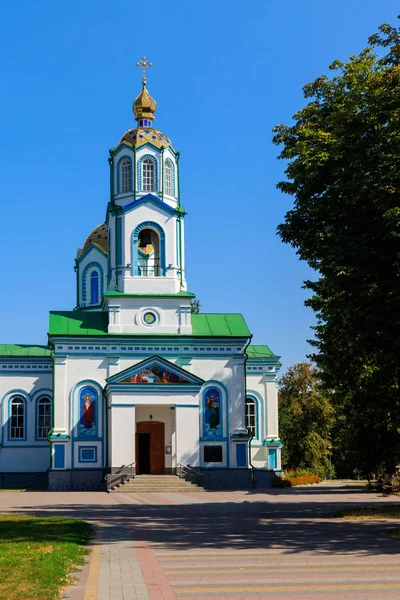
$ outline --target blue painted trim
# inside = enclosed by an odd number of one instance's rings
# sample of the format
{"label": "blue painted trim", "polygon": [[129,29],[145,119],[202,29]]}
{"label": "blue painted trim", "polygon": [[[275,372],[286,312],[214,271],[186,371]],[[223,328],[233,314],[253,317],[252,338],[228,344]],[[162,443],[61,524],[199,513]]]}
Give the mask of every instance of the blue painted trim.
{"label": "blue painted trim", "polygon": [[[39,404],[40,400],[44,399],[48,399],[50,402],[50,409],[51,423],[53,422],[53,418],[52,411],[53,407],[52,396],[51,390],[44,390],[36,393],[33,398],[35,406],[35,441],[49,440],[47,435],[45,438],[38,436],[38,422],[39,414],[38,416]],[[50,424],[50,430],[52,428]]]}
{"label": "blue painted trim", "polygon": [[268,448],[268,467],[271,469],[277,469],[278,461],[277,448]]}
{"label": "blue painted trim", "polygon": [[78,264],[81,263],[84,258],[88,255],[90,251],[95,250],[99,252],[105,256],[107,259],[107,253],[103,251],[100,247],[95,245],[92,242],[87,249],[76,259]]}
{"label": "blue painted trim", "polygon": [[144,160],[148,159],[152,160],[154,167],[154,178],[153,185],[154,189],[151,191],[158,192],[158,161],[152,154],[146,154],[141,156],[138,162],[139,184],[139,191],[143,191],[143,164]]}
{"label": "blue painted trim", "polygon": [[65,444],[55,444],[54,447],[54,453],[53,468],[56,469],[64,469],[65,467]]}
{"label": "blue painted trim", "polygon": [[173,406],[177,407],[194,408],[198,409],[200,408],[199,405],[187,404],[176,404]]}
{"label": "blue painted trim", "polygon": [[137,405],[135,404],[131,404],[115,403],[111,403],[110,406],[110,408],[115,407],[134,407]]}
{"label": "blue painted trim", "polygon": [[199,440],[201,442],[213,443],[214,441],[219,442],[228,442],[229,440],[229,438],[225,436],[214,438],[205,437],[201,436]]}
{"label": "blue painted trim", "polygon": [[111,244],[112,236],[112,232],[109,226],[108,228],[108,246],[107,267],[107,286],[108,286],[111,280],[112,274],[111,260],[112,242]]}
{"label": "blue painted trim", "polygon": [[[215,380],[210,380],[204,383],[203,391],[201,398],[200,410],[201,426],[202,430],[201,431],[203,438],[204,427],[203,429],[204,417],[204,399],[205,391],[210,387],[219,387],[223,390],[225,398],[225,422],[226,426],[225,431],[229,436],[230,427],[229,418],[229,409],[228,405],[229,401],[229,394],[227,389],[225,385],[219,381]],[[230,445],[228,442],[226,445],[226,467],[224,468],[229,468],[230,464]],[[206,440],[212,442],[213,440],[211,437]],[[224,426],[222,430],[224,433]]]}
{"label": "blue painted trim", "polygon": [[[72,470],[74,467],[74,447],[76,443],[81,443],[84,441],[94,442],[95,441],[101,442],[102,446],[102,462],[101,467],[105,467],[105,445],[104,441],[105,429],[105,401],[102,386],[96,381],[87,379],[89,380],[82,380],[74,386],[71,392],[71,402],[72,406],[71,411],[71,419],[72,429],[71,433],[72,441],[72,450],[71,462]],[[77,424],[75,421],[75,405],[77,402],[76,394],[84,387],[93,387],[98,394],[97,403],[98,432],[99,432],[100,416],[100,410],[102,411],[101,418],[101,422],[102,426],[101,431],[101,436],[91,437],[90,440],[75,435]]]}
{"label": "blue painted trim", "polygon": [[[171,167],[171,184],[172,190],[171,196],[176,197],[176,191],[175,170],[175,166],[173,162],[170,158],[167,158],[164,162],[164,171],[167,164]],[[165,171],[164,174],[164,193],[168,193],[165,190]]]}
{"label": "blue painted trim", "polygon": [[[86,463],[97,463],[98,461],[98,447],[96,446],[78,446],[78,462],[79,464]],[[93,459],[83,459],[83,453],[81,452],[85,450],[93,450]]]}
{"label": "blue painted trim", "polygon": [[[131,193],[133,188],[132,187],[133,167],[132,158],[128,155],[122,155],[117,162],[116,170],[117,190],[117,195],[121,194],[119,193],[127,194]],[[121,192],[122,178],[122,164],[121,164],[123,160],[128,160],[130,164],[130,187],[129,191],[125,192]]]}
{"label": "blue painted trim", "polygon": [[138,225],[135,229],[132,234],[132,240],[131,244],[132,252],[132,276],[139,276],[138,269],[138,241],[139,233],[142,229],[149,228],[153,229],[157,232],[159,236],[160,246],[160,265],[161,275],[165,277],[165,235],[164,231],[159,224],[152,221],[145,221]]}
{"label": "blue painted trim", "polygon": [[122,251],[123,247],[122,230],[122,218],[117,216],[119,215],[117,213],[116,216],[116,224],[115,222],[116,229],[116,233],[118,241],[118,244],[116,252],[117,252],[116,260],[117,260],[116,266],[119,267],[122,265]]}
{"label": "blue painted trim", "polygon": [[247,468],[247,444],[243,443],[237,443],[236,446],[236,466],[239,468]]}
{"label": "blue painted trim", "polygon": [[[120,143],[116,148],[111,151],[111,154],[114,155],[118,154],[119,151],[121,151],[121,148],[126,148],[130,150],[132,150],[132,145],[124,141],[124,142]],[[140,145],[137,149],[137,151],[147,147],[154,150],[159,154],[160,154],[160,148],[156,146],[149,141],[146,141],[144,144]],[[171,151],[172,155],[176,158],[177,154],[173,149],[171,145],[167,145],[169,146],[165,146],[165,150],[167,150]]]}
{"label": "blue painted trim", "polygon": [[[82,275],[82,303],[85,302],[91,306],[100,306],[104,291],[104,272],[102,266],[98,263],[93,261],[88,263],[84,269]],[[89,285],[88,279],[90,274],[91,269],[95,270],[96,268],[99,272],[99,302],[96,304],[90,304],[87,300],[88,293],[87,289]]]}
{"label": "blue painted trim", "polygon": [[[8,442],[12,445],[14,439],[17,442],[26,441],[27,439],[27,398],[19,394],[13,394],[8,400]],[[24,426],[23,424],[24,435],[23,437],[15,438],[11,438],[11,408],[12,402],[17,399],[21,399],[23,402],[23,410]]]}
{"label": "blue painted trim", "polygon": [[[177,217],[176,209],[172,207],[161,199],[151,193],[149,193],[135,200],[122,207],[123,213],[125,214],[134,210],[138,208],[144,204],[152,204],[161,210],[169,215]],[[183,218],[183,215],[180,216]]]}
{"label": "blue painted trim", "polygon": [[[256,430],[256,436],[255,440],[260,441],[264,438],[264,431],[265,427],[264,416],[264,400],[259,392],[250,389],[246,389],[246,397],[251,398],[255,403],[255,408]],[[260,420],[260,412],[261,414],[261,423]]]}
{"label": "blue painted trim", "polygon": [[[200,388],[204,384],[204,380],[159,356],[154,354],[146,359],[118,373],[107,378],[106,380],[108,384],[117,384],[125,379],[150,366],[155,363],[161,367],[168,369],[176,375],[186,379],[188,383],[182,384],[134,384],[135,389],[142,387],[146,389],[150,387],[153,389],[161,387],[163,389],[167,387],[170,389],[173,387],[178,387],[178,388],[196,385]],[[130,390],[132,388],[132,384],[127,384]]]}

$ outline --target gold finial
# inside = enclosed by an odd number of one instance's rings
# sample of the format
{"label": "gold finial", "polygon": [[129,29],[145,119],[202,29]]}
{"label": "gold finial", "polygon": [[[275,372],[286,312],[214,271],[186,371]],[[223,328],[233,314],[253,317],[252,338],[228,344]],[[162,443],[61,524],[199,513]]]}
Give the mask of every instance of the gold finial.
{"label": "gold finial", "polygon": [[142,85],[146,87],[147,82],[146,75],[146,70],[148,67],[152,67],[152,63],[147,61],[146,57],[143,55],[141,60],[136,62],[136,66],[141,67],[142,67]]}

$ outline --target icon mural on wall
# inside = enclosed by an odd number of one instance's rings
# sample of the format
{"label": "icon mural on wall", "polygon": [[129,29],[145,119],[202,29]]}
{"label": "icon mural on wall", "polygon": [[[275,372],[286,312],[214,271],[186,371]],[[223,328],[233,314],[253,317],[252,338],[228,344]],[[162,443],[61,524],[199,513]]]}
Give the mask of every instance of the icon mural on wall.
{"label": "icon mural on wall", "polygon": [[88,437],[97,435],[97,425],[96,416],[97,393],[91,388],[86,387],[81,390],[79,398],[80,398],[80,412],[79,431],[79,435]]}
{"label": "icon mural on wall", "polygon": [[188,381],[175,373],[171,372],[166,368],[156,364],[153,364],[119,382],[121,383],[134,384],[177,384],[188,383]]}
{"label": "icon mural on wall", "polygon": [[207,390],[204,399],[204,436],[209,437],[222,436],[221,413],[221,396],[219,391],[215,388],[211,388]]}

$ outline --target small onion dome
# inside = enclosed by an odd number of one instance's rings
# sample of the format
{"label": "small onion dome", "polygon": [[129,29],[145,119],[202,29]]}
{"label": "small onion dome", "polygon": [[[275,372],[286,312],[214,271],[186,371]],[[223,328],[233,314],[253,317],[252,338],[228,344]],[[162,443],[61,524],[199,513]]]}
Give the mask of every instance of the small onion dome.
{"label": "small onion dome", "polygon": [[140,93],[133,103],[133,109],[134,115],[136,120],[145,119],[150,120],[154,120],[154,114],[156,110],[156,102],[150,95],[147,89],[145,81],[144,80],[142,89]]}
{"label": "small onion dome", "polygon": [[102,223],[95,228],[90,234],[87,238],[83,247],[82,251],[78,251],[78,256],[86,251],[92,244],[96,246],[101,250],[107,254],[108,254],[108,227],[106,223]]}
{"label": "small onion dome", "polygon": [[125,143],[133,145],[137,148],[147,143],[151,143],[158,148],[165,147],[172,147],[171,140],[162,132],[151,127],[142,126],[128,130],[123,136],[120,141],[120,144]]}

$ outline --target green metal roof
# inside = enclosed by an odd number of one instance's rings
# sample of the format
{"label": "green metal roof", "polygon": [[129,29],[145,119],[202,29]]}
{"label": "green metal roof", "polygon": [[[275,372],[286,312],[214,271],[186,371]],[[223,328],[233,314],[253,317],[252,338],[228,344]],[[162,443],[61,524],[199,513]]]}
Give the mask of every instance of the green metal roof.
{"label": "green metal roof", "polygon": [[49,335],[79,335],[86,336],[107,335],[108,331],[108,312],[102,312],[68,311],[69,312],[59,311],[50,312],[49,329]]}
{"label": "green metal roof", "polygon": [[[101,336],[108,335],[108,312],[94,312],[80,311],[60,312],[50,312],[49,335],[72,336]],[[193,334],[193,336],[218,337],[250,337],[250,332],[241,314],[191,314]],[[133,334],[111,334],[117,336],[125,335],[133,337]],[[140,333],[139,336],[148,336],[149,334]],[[182,337],[180,334],[172,337]],[[150,334],[157,336],[164,334]]]}
{"label": "green metal roof", "polygon": [[178,297],[194,298],[195,294],[188,292],[179,292],[175,294],[135,294],[125,293],[117,291],[113,291],[104,293],[104,297],[120,297],[143,298],[180,298]]}
{"label": "green metal roof", "polygon": [[274,355],[274,354],[267,345],[251,345],[247,348],[246,352],[249,358],[258,358],[262,359],[267,358],[281,358],[278,356]]}
{"label": "green metal roof", "polygon": [[35,345],[9,344],[0,344],[0,356],[4,356],[11,357],[9,356],[30,357],[44,357],[51,356],[51,350],[47,346]]}
{"label": "green metal roof", "polygon": [[243,317],[241,314],[192,314],[191,319],[193,335],[204,336],[217,336],[248,337],[251,335]]}

